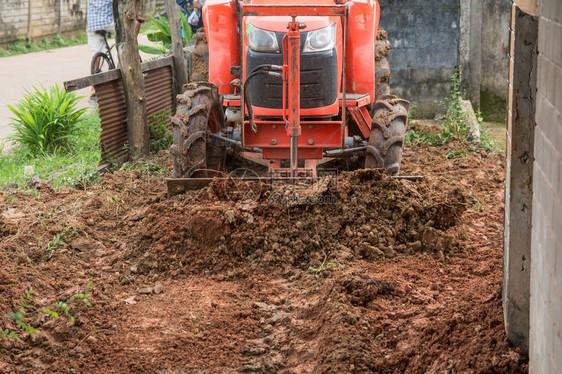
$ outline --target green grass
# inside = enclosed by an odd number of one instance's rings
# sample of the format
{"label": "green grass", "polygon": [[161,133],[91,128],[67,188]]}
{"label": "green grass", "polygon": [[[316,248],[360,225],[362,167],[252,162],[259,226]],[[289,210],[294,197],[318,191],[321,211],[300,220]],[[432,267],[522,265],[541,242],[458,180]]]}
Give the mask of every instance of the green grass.
{"label": "green grass", "polygon": [[[23,147],[16,147],[11,155],[0,156],[0,187],[15,183],[22,188],[35,174],[43,180],[48,180],[53,188],[58,189],[62,188],[89,185],[97,180],[97,168],[100,160],[99,137],[102,130],[98,113],[85,114],[80,121],[76,124],[77,130],[70,140],[71,147],[69,152],[61,152],[34,156]],[[25,166],[33,166],[33,174],[25,175]]]}
{"label": "green grass", "polygon": [[56,34],[50,41],[47,37],[43,37],[40,42],[37,42],[33,39],[27,41],[24,37],[20,37],[19,40],[9,45],[8,49],[0,48],[0,57],[5,57],[28,53],[36,52],[53,49],[85,44],[87,43],[87,34],[82,31],[76,38],[70,39],[65,39]]}
{"label": "green grass", "polygon": [[506,109],[507,103],[506,99],[499,96],[488,90],[482,90],[481,93],[480,102],[481,110],[484,121],[489,122],[505,122],[506,118]]}
{"label": "green grass", "polygon": [[488,136],[490,140],[494,143],[499,150],[505,151],[506,145],[506,124],[502,122],[484,122],[481,126],[481,132],[483,125],[488,132]]}

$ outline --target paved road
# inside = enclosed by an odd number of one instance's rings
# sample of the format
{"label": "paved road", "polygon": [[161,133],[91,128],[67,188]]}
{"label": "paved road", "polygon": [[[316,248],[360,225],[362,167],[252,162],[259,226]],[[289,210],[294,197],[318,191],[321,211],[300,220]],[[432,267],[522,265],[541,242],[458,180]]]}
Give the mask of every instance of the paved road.
{"label": "paved road", "polygon": [[[89,74],[91,58],[91,51],[87,45],[76,46],[8,57],[0,58],[0,142],[10,134],[9,119],[11,114],[6,104],[13,104],[22,98],[26,90],[38,85],[50,86],[56,83],[62,86],[64,81],[82,77]],[[89,94],[90,88],[79,90],[78,95],[87,96],[79,103],[83,107],[90,106]],[[150,44],[144,36],[139,36],[139,43]],[[143,60],[150,57],[150,55],[142,55]],[[114,58],[117,58],[114,51]]]}

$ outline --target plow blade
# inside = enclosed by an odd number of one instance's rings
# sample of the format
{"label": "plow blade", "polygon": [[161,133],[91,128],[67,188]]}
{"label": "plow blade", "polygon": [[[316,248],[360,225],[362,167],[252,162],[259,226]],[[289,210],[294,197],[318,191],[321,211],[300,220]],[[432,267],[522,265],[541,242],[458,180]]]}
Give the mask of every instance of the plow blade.
{"label": "plow blade", "polygon": [[[239,181],[246,183],[250,182],[273,183],[278,182],[293,183],[297,184],[301,181],[305,181],[310,182],[312,177],[293,178],[283,177],[248,177],[237,179],[239,178],[225,177],[220,178],[216,177],[214,178],[167,178],[166,180],[168,195],[170,197],[190,191],[201,189],[208,186],[212,182],[226,182],[230,180]],[[424,176],[392,176],[392,178],[396,179],[419,180],[424,178]],[[312,178],[319,180],[320,178]]]}

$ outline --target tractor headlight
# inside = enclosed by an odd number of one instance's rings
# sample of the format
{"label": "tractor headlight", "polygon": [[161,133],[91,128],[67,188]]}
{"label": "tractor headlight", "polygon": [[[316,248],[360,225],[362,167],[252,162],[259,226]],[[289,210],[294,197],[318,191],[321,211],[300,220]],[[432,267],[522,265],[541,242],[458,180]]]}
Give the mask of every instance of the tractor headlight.
{"label": "tractor headlight", "polygon": [[303,53],[317,52],[326,51],[333,49],[335,45],[336,33],[336,24],[333,24],[321,29],[308,32],[308,33],[303,51]]}
{"label": "tractor headlight", "polygon": [[279,47],[275,33],[270,31],[263,30],[249,24],[248,23],[247,32],[247,39],[249,48],[254,51],[261,52],[279,52]]}

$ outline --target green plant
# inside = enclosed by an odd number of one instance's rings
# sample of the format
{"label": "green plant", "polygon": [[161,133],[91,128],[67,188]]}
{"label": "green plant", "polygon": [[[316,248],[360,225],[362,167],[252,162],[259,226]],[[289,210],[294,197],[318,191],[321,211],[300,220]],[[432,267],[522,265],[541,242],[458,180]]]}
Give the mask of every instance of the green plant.
{"label": "green plant", "polygon": [[447,159],[450,159],[455,158],[458,156],[465,156],[467,155],[465,151],[457,149],[449,148],[448,149],[446,155]]}
{"label": "green plant", "polygon": [[[491,138],[489,129],[487,127],[482,121],[483,120],[479,120],[480,130],[480,145],[486,150],[494,150],[498,148],[498,145],[496,141]],[[483,117],[478,117],[481,118]]]}
{"label": "green plant", "polygon": [[426,133],[424,132],[417,132],[412,129],[405,135],[405,143],[409,145],[425,144],[429,145],[434,146],[440,145],[441,140],[438,135],[431,132]]}
{"label": "green plant", "polygon": [[168,130],[167,123],[168,114],[165,110],[161,112],[153,115],[149,118],[150,144],[150,149],[152,153],[157,153],[161,150],[167,150],[172,145],[173,139],[173,134]]}
{"label": "green plant", "polygon": [[[75,321],[75,317],[71,314],[69,305],[76,302],[81,301],[88,307],[92,307],[91,303],[88,299],[92,295],[88,293],[92,285],[92,282],[88,282],[87,288],[85,293],[79,293],[75,294],[69,298],[66,302],[60,301],[51,304],[51,307],[60,310],[73,324]],[[42,313],[49,315],[56,319],[59,319],[59,313],[51,310],[42,310]]]}
{"label": "green plant", "polygon": [[[162,17],[157,18],[150,16],[151,20],[151,23],[148,29],[143,33],[147,35],[149,41],[155,43],[155,46],[139,45],[139,50],[151,54],[165,54],[171,47],[172,42],[171,39],[171,32],[168,18]],[[179,10],[178,11],[180,17],[182,38],[185,44],[191,44],[193,40],[191,29],[187,21],[187,17]]]}
{"label": "green plant", "polygon": [[[447,144],[454,140],[465,143],[472,133],[468,120],[468,114],[463,111],[461,104],[462,99],[460,85],[461,85],[459,72],[457,70],[451,78],[451,89],[446,99],[440,103],[444,107],[446,114],[445,118],[442,124],[442,132],[436,134],[432,132],[422,133],[411,130],[405,135],[405,144],[414,145],[422,143],[432,146],[438,146]],[[480,143],[473,146],[480,147],[488,151],[494,149],[494,143],[490,140],[487,131],[481,131]],[[447,157],[452,158],[466,153],[462,151],[448,150]],[[482,119],[482,115],[479,111],[476,115],[479,124],[483,128]]]}
{"label": "green plant", "polygon": [[335,267],[337,265],[336,264],[332,262],[326,263],[327,258],[325,254],[324,259],[320,266],[317,268],[311,266],[307,269],[311,272],[315,273],[316,276],[319,276],[318,275],[326,270],[331,267]]}
{"label": "green plant", "polygon": [[451,78],[451,88],[447,97],[441,104],[446,110],[446,118],[443,124],[443,131],[440,135],[441,139],[441,144],[445,144],[454,138],[461,142],[466,141],[471,134],[471,130],[468,124],[468,114],[463,111],[461,104],[462,96],[460,88],[461,84],[459,71],[457,69]]}
{"label": "green plant", "polygon": [[408,124],[410,124],[413,120],[412,114],[415,114],[416,110],[418,107],[418,103],[414,101],[410,103],[409,111],[410,115],[408,117]]}
{"label": "green plant", "polygon": [[10,339],[16,340],[19,339],[18,335],[13,331],[11,331],[11,330],[7,328],[3,330],[0,330],[0,338],[5,340]]}
{"label": "green plant", "polygon": [[77,123],[85,112],[86,108],[78,109],[77,105],[81,97],[77,97],[74,93],[68,93],[57,85],[47,89],[34,87],[32,91],[27,92],[22,100],[13,106],[8,105],[8,109],[16,116],[10,119],[15,130],[15,134],[11,136],[11,140],[15,143],[25,147],[34,156],[49,153],[57,153],[70,147],[69,139],[77,132]]}

